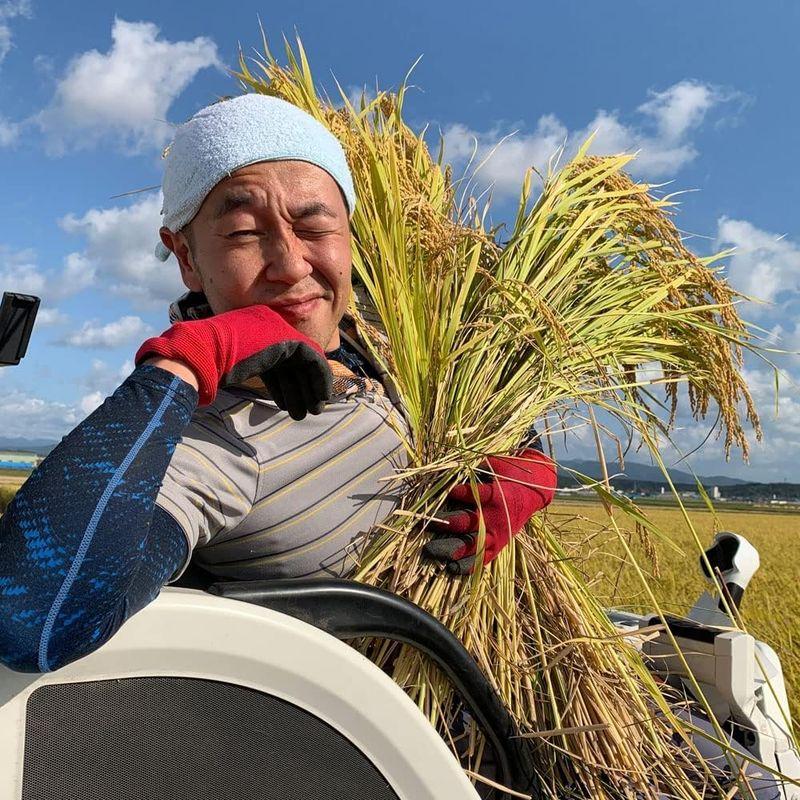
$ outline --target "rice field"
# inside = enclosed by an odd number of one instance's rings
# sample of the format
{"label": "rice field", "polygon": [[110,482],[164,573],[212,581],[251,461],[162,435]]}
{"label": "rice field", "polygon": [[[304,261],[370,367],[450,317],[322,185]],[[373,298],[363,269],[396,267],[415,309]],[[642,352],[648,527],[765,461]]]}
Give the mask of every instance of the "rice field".
{"label": "rice field", "polygon": [[5,486],[20,487],[29,476],[30,472],[29,471],[9,469],[0,469],[0,486]]}
{"label": "rice field", "polygon": [[[800,570],[797,547],[800,542],[800,514],[788,512],[719,511],[714,515],[704,510],[690,509],[689,516],[704,546],[709,546],[716,530],[728,530],[745,536],[759,551],[761,565],[744,596],[742,614],[749,632],[773,646],[781,658],[794,720],[800,719]],[[605,526],[605,512],[600,503],[557,501],[550,509],[570,545],[570,549],[604,605],[641,612],[652,610],[635,573],[623,558],[624,550],[615,532]],[[663,542],[654,541],[659,567],[657,577],[641,541],[632,530],[627,531],[631,547],[640,563],[651,574],[650,586],[664,611],[684,615],[706,585],[699,568],[697,548],[678,508],[652,507],[645,512],[681,551],[676,551]],[[587,541],[587,529],[592,532]]]}
{"label": "rice field", "polygon": [[0,513],[1,515],[18,489],[27,479],[30,473],[25,471],[6,469],[0,469]]}

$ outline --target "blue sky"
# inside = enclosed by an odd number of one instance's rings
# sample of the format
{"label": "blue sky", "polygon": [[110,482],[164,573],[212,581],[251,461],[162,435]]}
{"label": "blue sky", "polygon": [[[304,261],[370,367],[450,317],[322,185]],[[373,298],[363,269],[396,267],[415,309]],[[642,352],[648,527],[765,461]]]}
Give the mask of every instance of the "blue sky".
{"label": "blue sky", "polygon": [[[183,290],[174,260],[162,265],[151,255],[159,224],[157,191],[115,199],[116,195],[160,183],[160,150],[168,142],[170,128],[216,97],[237,91],[225,68],[235,66],[239,43],[247,52],[260,45],[259,12],[274,52],[283,33],[300,32],[318,78],[332,88],[331,73],[352,93],[365,84],[395,87],[420,54],[406,109],[409,122],[444,132],[448,156],[459,167],[474,141],[485,154],[505,135],[516,132],[485,165],[484,179],[494,184],[496,222],[509,217],[526,166],[541,166],[564,140],[571,146],[597,128],[596,152],[642,151],[634,170],[640,178],[694,191],[683,195],[678,222],[699,254],[736,246],[727,271],[734,286],[771,302],[748,306],[744,313],[788,349],[800,349],[800,226],[795,198],[800,169],[794,153],[800,121],[797,93],[800,6],[792,2],[674,2],[667,7],[642,1],[485,4],[476,2],[377,4],[365,2],[282,4],[195,2],[58,3],[53,0],[0,0],[0,161],[5,189],[0,220],[0,289],[35,293],[44,301],[27,357],[19,367],[0,369],[0,435],[59,438],[91,411],[128,373],[139,342],[167,326],[167,302]],[[693,455],[690,463],[701,473],[723,472],[756,480],[800,480],[800,408],[792,382],[800,373],[800,361],[789,355],[780,360],[786,376],[776,415],[770,374],[757,363],[747,363],[747,373],[764,419],[766,443],[754,447],[750,467],[736,456],[726,465],[719,445],[711,441]],[[675,441],[686,452],[704,441],[709,427],[681,418]],[[570,457],[589,455],[588,440],[577,437],[570,445]]]}

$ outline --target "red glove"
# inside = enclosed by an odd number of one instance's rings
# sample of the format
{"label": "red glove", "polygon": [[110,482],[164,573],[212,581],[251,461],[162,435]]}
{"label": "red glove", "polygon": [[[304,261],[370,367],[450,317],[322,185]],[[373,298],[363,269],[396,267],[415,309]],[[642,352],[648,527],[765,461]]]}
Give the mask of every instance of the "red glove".
{"label": "red glove", "polygon": [[[477,491],[485,526],[484,565],[493,560],[534,515],[552,501],[557,483],[556,465],[539,450],[529,449],[514,457],[491,457],[487,459],[486,470],[495,475],[487,482],[478,484]],[[440,535],[426,544],[423,550],[426,556],[446,561],[448,571],[455,574],[469,574],[474,570],[480,514],[470,484],[462,484],[454,487],[449,493],[448,500],[463,505],[461,509],[449,511],[439,515],[446,522],[432,522],[429,528]]]}
{"label": "red glove", "polygon": [[222,313],[209,318],[175,323],[160,336],[149,339],[142,344],[135,357],[136,366],[151,356],[160,356],[180,361],[192,369],[198,380],[201,406],[212,403],[219,386],[239,384],[254,376],[260,376],[277,405],[297,420],[303,419],[307,412],[320,413],[325,401],[331,398],[332,378],[324,352],[318,344],[292,327],[273,310],[263,305],[255,305]]}

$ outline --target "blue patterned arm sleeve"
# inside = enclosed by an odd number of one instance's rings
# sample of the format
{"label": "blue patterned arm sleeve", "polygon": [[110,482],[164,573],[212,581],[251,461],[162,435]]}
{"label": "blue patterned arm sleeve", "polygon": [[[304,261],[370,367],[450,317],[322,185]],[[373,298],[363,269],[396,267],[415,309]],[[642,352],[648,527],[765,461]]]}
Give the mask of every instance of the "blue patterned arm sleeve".
{"label": "blue patterned arm sleeve", "polygon": [[197,405],[198,393],[187,383],[161,368],[145,365],[137,368],[103,404],[63,439],[23,485],[0,520],[0,662],[19,671],[46,673],[97,649],[129,617],[153,599],[187,557],[188,547],[178,525],[154,503],[175,448]]}
{"label": "blue patterned arm sleeve", "polygon": [[540,436],[535,427],[532,426],[528,431],[520,446],[521,449],[533,449],[538,451],[544,453],[543,447]]}

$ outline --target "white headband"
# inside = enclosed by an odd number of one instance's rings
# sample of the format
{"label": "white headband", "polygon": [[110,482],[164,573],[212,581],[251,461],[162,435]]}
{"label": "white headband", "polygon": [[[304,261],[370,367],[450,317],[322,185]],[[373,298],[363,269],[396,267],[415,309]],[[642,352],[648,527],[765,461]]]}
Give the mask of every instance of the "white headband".
{"label": "white headband", "polygon": [[[300,160],[315,164],[329,173],[343,191],[351,217],[355,208],[356,200],[352,178],[341,143],[324,125],[296,106],[276,97],[252,93],[206,106],[178,128],[166,155],[163,182],[163,225],[175,233],[193,219],[206,197],[219,182],[241,167],[264,161],[285,160]],[[160,242],[156,247],[156,256],[164,262],[171,252]]]}

